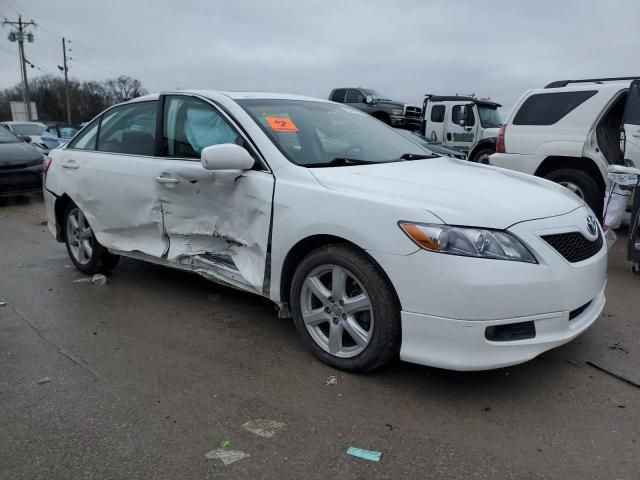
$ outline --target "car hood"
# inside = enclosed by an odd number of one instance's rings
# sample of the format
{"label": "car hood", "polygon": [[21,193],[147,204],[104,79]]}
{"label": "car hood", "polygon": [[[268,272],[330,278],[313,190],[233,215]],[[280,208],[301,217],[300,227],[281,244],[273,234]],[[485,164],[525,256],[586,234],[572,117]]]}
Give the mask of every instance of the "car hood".
{"label": "car hood", "polygon": [[0,143],[0,167],[9,167],[25,165],[31,163],[42,160],[43,156],[41,152],[34,147],[22,142],[18,143]]}
{"label": "car hood", "polygon": [[373,105],[378,106],[383,106],[391,108],[395,108],[395,107],[404,109],[405,104],[403,103],[392,101],[388,101],[384,100],[386,101],[377,101],[373,102]]}
{"label": "car hood", "polygon": [[[545,180],[511,171],[444,157],[431,159],[358,166],[319,168],[310,169],[314,176],[326,188],[362,194],[370,194],[375,200],[385,196],[392,203],[407,202],[413,207],[425,208],[448,224],[503,229],[520,222],[565,214],[585,204],[579,198],[564,188]],[[399,220],[420,220],[408,218],[399,218]]]}

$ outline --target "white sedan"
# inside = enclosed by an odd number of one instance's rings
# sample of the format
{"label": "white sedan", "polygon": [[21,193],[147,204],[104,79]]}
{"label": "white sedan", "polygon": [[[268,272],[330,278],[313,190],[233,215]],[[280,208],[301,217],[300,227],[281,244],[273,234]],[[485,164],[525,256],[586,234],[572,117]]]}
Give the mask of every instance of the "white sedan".
{"label": "white sedan", "polygon": [[580,335],[597,319],[603,308],[607,256],[601,229],[588,207],[575,195],[545,180],[449,158],[436,157],[376,119],[344,105],[306,97],[279,94],[200,91],[181,91],[142,97],[108,109],[83,128],[67,146],[53,151],[45,161],[45,193],[49,230],[66,245],[73,264],[85,274],[110,271],[122,255],[201,274],[208,279],[270,298],[279,307],[281,316],[292,317],[305,345],[322,361],[347,371],[369,371],[398,356],[407,361],[455,370],[490,369],[523,362]]}

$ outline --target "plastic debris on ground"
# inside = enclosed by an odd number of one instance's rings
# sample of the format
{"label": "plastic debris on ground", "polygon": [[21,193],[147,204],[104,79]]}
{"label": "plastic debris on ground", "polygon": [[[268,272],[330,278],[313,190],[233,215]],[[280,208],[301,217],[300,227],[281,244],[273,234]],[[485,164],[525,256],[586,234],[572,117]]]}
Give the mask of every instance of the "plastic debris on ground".
{"label": "plastic debris on ground", "polygon": [[222,448],[205,453],[205,458],[212,460],[218,459],[226,466],[250,456],[248,454],[238,450],[233,450]]}
{"label": "plastic debris on ground", "polygon": [[221,448],[225,448],[229,446],[231,442],[228,440],[222,440],[220,446]]}
{"label": "plastic debris on ground", "polygon": [[249,432],[262,437],[267,438],[271,438],[277,433],[281,431],[286,425],[285,423],[272,420],[260,419],[256,419],[247,422],[241,426],[242,428]]}
{"label": "plastic debris on ground", "polygon": [[49,377],[45,377],[41,379],[36,383],[41,384],[43,384],[51,382]]}
{"label": "plastic debris on ground", "polygon": [[91,283],[94,285],[101,286],[106,284],[107,282],[107,278],[105,275],[101,274],[95,274],[91,279]]}
{"label": "plastic debris on ground", "polygon": [[72,281],[72,283],[87,283],[91,282],[91,278],[89,277],[82,277],[84,278],[79,278]]}
{"label": "plastic debris on ground", "polygon": [[371,461],[377,462],[381,460],[382,452],[373,451],[352,447],[347,448],[347,454],[356,457]]}
{"label": "plastic debris on ground", "polygon": [[327,377],[326,384],[327,386],[332,385],[337,385],[338,383],[338,381],[337,376],[333,375],[331,375]]}

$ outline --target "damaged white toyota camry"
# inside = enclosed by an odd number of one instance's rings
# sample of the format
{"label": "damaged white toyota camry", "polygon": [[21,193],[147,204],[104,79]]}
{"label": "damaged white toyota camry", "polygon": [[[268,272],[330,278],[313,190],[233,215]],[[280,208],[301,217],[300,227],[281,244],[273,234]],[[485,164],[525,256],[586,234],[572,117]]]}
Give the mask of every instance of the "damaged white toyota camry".
{"label": "damaged white toyota camry", "polygon": [[292,316],[305,345],[323,362],[348,371],[369,371],[396,357],[415,363],[458,370],[488,369],[524,362],[583,333],[603,311],[607,259],[600,226],[583,202],[565,189],[541,179],[448,158],[437,157],[374,118],[346,106],[312,98],[280,94],[182,91],[142,97],[106,110],[76,135],[64,148],[54,150],[45,161],[45,193],[49,230],[65,245],[76,268],[88,274],[113,269],[122,255],[197,273],[211,280],[270,298],[279,306],[281,316]]}

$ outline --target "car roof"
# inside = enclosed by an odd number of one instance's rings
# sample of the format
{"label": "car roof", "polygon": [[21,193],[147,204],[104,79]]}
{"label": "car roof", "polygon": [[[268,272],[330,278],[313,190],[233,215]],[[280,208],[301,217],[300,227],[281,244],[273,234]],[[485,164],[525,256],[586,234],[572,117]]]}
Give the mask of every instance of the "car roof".
{"label": "car roof", "polygon": [[623,89],[629,89],[631,81],[615,81],[617,82],[595,83],[577,83],[569,84],[564,87],[556,87],[534,89],[530,91],[532,94],[537,93],[554,93],[563,92],[586,91],[591,91],[595,90],[599,91],[615,93]]}
{"label": "car roof", "polygon": [[[208,90],[190,90],[177,90],[161,92],[163,94],[192,94],[210,98],[214,98],[221,95],[229,98],[233,100],[256,99],[270,99],[293,100],[300,100],[313,101],[327,103],[332,103],[328,100],[301,95],[294,94],[270,92],[252,91],[230,91]],[[158,99],[161,93],[155,93],[135,98],[129,102],[147,101]]]}
{"label": "car roof", "polygon": [[21,124],[19,125],[26,124],[33,124],[42,126],[46,127],[46,125],[40,122],[28,121],[5,121],[1,122],[1,123],[9,125],[14,125]]}

